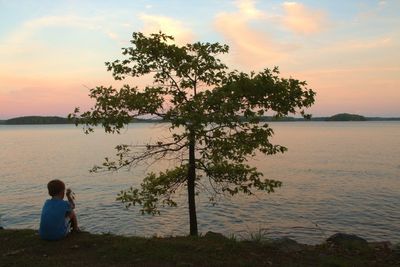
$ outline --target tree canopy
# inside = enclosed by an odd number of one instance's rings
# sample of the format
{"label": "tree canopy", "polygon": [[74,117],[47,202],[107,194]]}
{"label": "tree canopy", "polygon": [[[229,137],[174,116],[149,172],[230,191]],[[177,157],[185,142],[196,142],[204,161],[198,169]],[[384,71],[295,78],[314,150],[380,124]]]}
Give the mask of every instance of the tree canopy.
{"label": "tree canopy", "polygon": [[143,213],[156,214],[161,206],[177,206],[173,194],[182,187],[186,187],[188,191],[190,226],[190,235],[198,235],[195,199],[196,189],[200,183],[207,183],[214,193],[234,195],[241,193],[251,195],[257,190],[272,192],[281,185],[280,181],[263,178],[263,174],[249,164],[248,159],[258,152],[269,155],[286,152],[286,147],[269,143],[274,132],[267,123],[261,123],[259,118],[271,111],[278,118],[299,112],[307,118],[304,109],[310,107],[314,102],[315,92],[307,88],[307,83],[293,78],[281,78],[277,67],[259,72],[246,73],[228,69],[218,56],[228,53],[229,47],[218,43],[206,43],[198,42],[181,46],[174,44],[174,38],[161,32],[147,36],[139,32],[133,33],[130,47],[122,48],[123,59],[107,62],[106,66],[116,80],[122,80],[129,77],[153,76],[153,85],[140,88],[126,84],[121,88],[99,86],[90,90],[90,97],[96,101],[94,107],[88,111],[81,113],[78,108],[69,117],[75,120],[75,124],[83,124],[86,133],[93,131],[93,126],[100,125],[109,133],[117,133],[134,118],[145,116],[156,116],[167,122],[171,135],[169,140],[159,140],[147,143],[140,147],[123,144],[116,146],[116,160],[107,159],[102,165],[93,167],[93,171],[105,170],[110,171],[132,167],[144,161],[171,158],[179,159],[177,166],[159,173],[149,173],[138,188],[131,188],[120,193],[118,199],[129,205],[141,205]]}

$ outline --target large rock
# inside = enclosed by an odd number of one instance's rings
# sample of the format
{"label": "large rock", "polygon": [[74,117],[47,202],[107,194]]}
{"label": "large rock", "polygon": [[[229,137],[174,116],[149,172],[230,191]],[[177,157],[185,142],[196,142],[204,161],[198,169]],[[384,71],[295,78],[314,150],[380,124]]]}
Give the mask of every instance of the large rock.
{"label": "large rock", "polygon": [[350,249],[356,249],[367,248],[368,246],[368,242],[364,239],[358,236],[353,234],[337,233],[329,237],[326,241],[327,243],[334,246],[339,247]]}

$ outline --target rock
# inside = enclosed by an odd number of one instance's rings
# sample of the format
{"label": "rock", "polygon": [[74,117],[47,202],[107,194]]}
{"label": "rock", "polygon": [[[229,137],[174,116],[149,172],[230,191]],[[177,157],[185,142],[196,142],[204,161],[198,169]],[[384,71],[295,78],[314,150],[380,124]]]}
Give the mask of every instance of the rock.
{"label": "rock", "polygon": [[214,239],[227,239],[227,237],[226,237],[220,233],[209,231],[205,234],[204,238],[205,236],[205,238]]}
{"label": "rock", "polygon": [[368,242],[364,239],[358,236],[353,234],[337,233],[329,237],[326,241],[327,243],[333,246],[340,247],[348,249],[358,249],[367,248],[368,246]]}
{"label": "rock", "polygon": [[300,244],[296,241],[287,237],[282,237],[284,238],[279,238],[271,240],[270,243],[271,245],[276,247],[280,250],[287,253],[293,252],[297,252],[301,251],[305,249],[305,245],[301,244]]}

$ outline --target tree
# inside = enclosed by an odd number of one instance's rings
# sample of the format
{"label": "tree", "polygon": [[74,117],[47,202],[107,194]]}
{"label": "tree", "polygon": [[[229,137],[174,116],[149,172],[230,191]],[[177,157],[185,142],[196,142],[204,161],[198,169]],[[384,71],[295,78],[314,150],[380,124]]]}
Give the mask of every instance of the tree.
{"label": "tree", "polygon": [[196,190],[199,184],[206,182],[208,187],[213,189],[210,199],[214,201],[217,194],[235,195],[241,193],[252,195],[256,189],[270,193],[282,185],[280,181],[269,179],[263,179],[263,174],[248,164],[248,158],[259,152],[269,155],[286,152],[286,147],[271,144],[269,139],[274,133],[267,123],[260,124],[260,117],[269,112],[274,112],[276,118],[299,112],[307,118],[304,109],[311,106],[314,102],[315,93],[306,87],[306,82],[291,78],[280,78],[278,68],[266,69],[258,73],[247,74],[239,71],[232,71],[217,57],[228,52],[228,46],[217,43],[196,43],[179,46],[173,43],[174,38],[161,32],[147,36],[141,33],[133,33],[130,47],[121,49],[124,59],[106,63],[107,68],[116,80],[152,74],[153,84],[142,89],[125,85],[120,89],[100,86],[90,90],[90,97],[96,100],[94,107],[81,114],[78,107],[69,117],[75,121],[76,125],[83,124],[86,133],[93,131],[93,126],[102,125],[107,133],[117,133],[134,118],[146,116],[156,116],[169,124],[170,140],[161,140],[139,147],[122,144],[116,147],[116,160],[106,159],[102,166],[95,166],[92,171],[111,171],[134,166],[146,160],[157,160],[169,157],[179,158],[181,163],[174,168],[158,173],[149,173],[143,180],[140,187],[122,191],[117,198],[128,205],[142,205],[142,213],[157,214],[160,206],[175,206],[174,193],[182,187],[187,186],[190,226],[190,235],[198,235],[195,200]]}

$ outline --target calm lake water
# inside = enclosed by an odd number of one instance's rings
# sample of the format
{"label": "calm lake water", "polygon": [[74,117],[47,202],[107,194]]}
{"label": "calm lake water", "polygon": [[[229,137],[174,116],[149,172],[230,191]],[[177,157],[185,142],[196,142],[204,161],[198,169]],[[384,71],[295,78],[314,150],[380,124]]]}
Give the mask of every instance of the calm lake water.
{"label": "calm lake water", "polygon": [[[271,237],[287,236],[305,243],[318,243],[335,232],[355,233],[371,241],[388,240],[400,243],[400,122],[296,122],[292,123],[271,123],[275,132],[274,143],[287,146],[290,150],[284,154],[266,157],[261,156],[251,160],[268,178],[281,180],[284,186],[272,194],[260,194],[255,197],[238,196],[230,199],[224,197],[215,207],[209,203],[206,194],[201,194],[197,200],[199,232],[214,231],[245,238],[261,230]],[[180,206],[163,210],[160,216],[140,215],[139,208],[125,209],[123,204],[115,201],[116,195],[120,190],[140,184],[142,178],[148,169],[144,167],[113,173],[90,174],[88,170],[95,164],[101,164],[104,157],[113,155],[115,145],[122,143],[137,144],[166,134],[165,124],[133,124],[120,135],[108,135],[99,130],[90,135],[84,135],[81,129],[71,125],[37,126],[0,126],[0,225],[9,228],[38,228],[41,208],[47,196],[46,183],[53,178],[61,179],[76,192],[77,208],[80,224],[85,230],[95,233],[112,233],[126,235],[153,236],[186,235],[189,231],[185,192],[180,193]],[[163,169],[172,163],[160,162],[149,169]]]}

